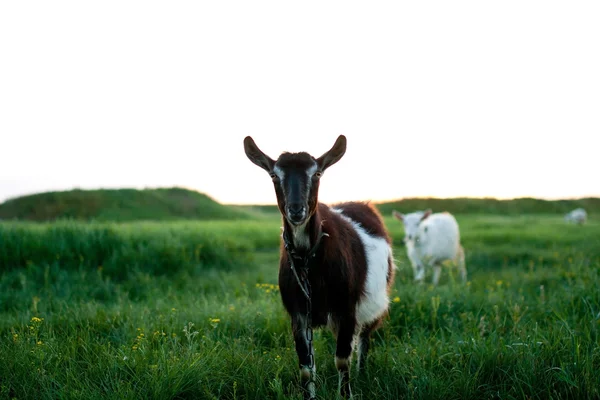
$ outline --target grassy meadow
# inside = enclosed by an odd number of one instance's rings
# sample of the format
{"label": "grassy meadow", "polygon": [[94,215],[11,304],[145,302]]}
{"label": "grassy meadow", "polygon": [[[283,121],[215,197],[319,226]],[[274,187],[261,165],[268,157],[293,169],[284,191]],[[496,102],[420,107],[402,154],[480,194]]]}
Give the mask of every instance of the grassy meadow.
{"label": "grassy meadow", "polygon": [[[258,219],[182,222],[56,222],[48,223],[0,222],[0,399],[299,399],[298,366],[288,319],[282,308],[276,283],[280,221],[276,215]],[[443,271],[440,286],[415,285],[402,242],[403,230],[398,221],[385,217],[394,241],[398,270],[389,319],[374,336],[368,374],[352,382],[356,399],[600,399],[600,219],[591,219],[586,226],[565,225],[561,215],[525,215],[458,215],[470,279],[466,286],[454,281],[454,270]],[[315,336],[319,399],[335,399],[338,379],[333,360],[335,341],[328,331],[318,331]]]}

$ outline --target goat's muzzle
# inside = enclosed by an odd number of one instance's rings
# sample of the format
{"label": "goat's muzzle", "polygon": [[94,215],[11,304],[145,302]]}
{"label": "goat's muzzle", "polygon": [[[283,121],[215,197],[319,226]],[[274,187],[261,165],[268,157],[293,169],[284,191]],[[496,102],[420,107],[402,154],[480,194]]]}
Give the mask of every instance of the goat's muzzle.
{"label": "goat's muzzle", "polygon": [[287,218],[289,222],[295,225],[301,225],[305,220],[307,214],[306,212],[306,208],[303,204],[299,203],[292,203],[286,207]]}

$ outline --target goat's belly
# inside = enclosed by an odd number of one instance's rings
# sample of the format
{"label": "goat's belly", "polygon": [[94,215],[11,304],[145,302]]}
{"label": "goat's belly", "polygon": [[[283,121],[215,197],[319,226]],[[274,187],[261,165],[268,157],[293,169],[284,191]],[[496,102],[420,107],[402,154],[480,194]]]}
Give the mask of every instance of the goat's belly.
{"label": "goat's belly", "polygon": [[357,306],[357,311],[356,316],[358,324],[362,325],[373,321],[381,317],[385,313],[389,306],[389,298],[385,288],[381,291],[376,293],[365,295]]}
{"label": "goat's belly", "polygon": [[371,322],[381,317],[385,313],[389,306],[389,298],[387,290],[387,280],[389,265],[391,254],[391,249],[385,240],[379,239],[370,244],[370,246],[366,246],[368,265],[367,278],[364,289],[364,294],[357,305],[356,315],[357,321],[360,325]]}
{"label": "goat's belly", "polygon": [[426,248],[422,250],[421,259],[426,263],[433,263],[442,262],[448,260],[453,260],[457,257],[458,253],[458,244],[453,243],[446,246],[434,248],[432,247]]}

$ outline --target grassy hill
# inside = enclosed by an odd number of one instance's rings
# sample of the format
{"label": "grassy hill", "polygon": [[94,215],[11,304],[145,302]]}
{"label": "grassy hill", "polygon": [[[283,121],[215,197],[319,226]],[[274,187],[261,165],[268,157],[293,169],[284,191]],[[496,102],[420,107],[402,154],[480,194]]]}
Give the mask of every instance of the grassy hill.
{"label": "grassy hill", "polygon": [[449,199],[429,198],[407,198],[405,199],[377,204],[378,209],[385,215],[389,215],[394,209],[404,213],[431,208],[435,212],[447,211],[456,214],[492,214],[509,215],[532,214],[563,214],[582,206],[590,214],[600,213],[600,198],[585,198],[573,200],[546,200],[531,198],[521,198],[506,200],[502,200],[491,198],[453,198]]}
{"label": "grassy hill", "polygon": [[[39,221],[50,221],[61,219],[112,221],[160,220],[192,219],[197,220],[246,219],[255,217],[274,216],[279,214],[276,205],[222,205],[203,193],[181,188],[139,189],[124,189],[78,190],[41,193],[12,199],[0,204],[0,219]],[[388,202],[376,203],[377,208],[388,217],[394,208],[403,213],[430,208],[435,212],[446,211],[456,214],[487,214],[510,215],[533,214],[563,214],[577,207],[583,207],[591,214],[600,214],[600,198],[588,198],[573,200],[545,200],[530,198],[522,198],[507,200],[501,200],[490,198],[454,198],[450,199],[430,198],[409,198]]]}
{"label": "grassy hill", "polygon": [[[600,213],[600,198],[586,198],[574,200],[546,200],[531,198],[521,198],[506,200],[502,200],[491,198],[407,198],[388,202],[374,203],[381,213],[387,216],[391,215],[392,210],[397,210],[404,213],[431,208],[435,212],[447,211],[456,214],[489,214],[510,215],[533,214],[564,214],[578,207],[583,207],[590,214]],[[264,213],[279,213],[276,205],[250,205],[236,207],[251,212]]]}
{"label": "grassy hill", "polygon": [[250,214],[244,210],[220,204],[204,194],[194,191],[181,188],[162,188],[138,190],[134,189],[96,190],[78,190],[42,193],[15,198],[0,204],[0,219],[12,219],[36,221],[50,221],[60,219],[111,221],[158,220],[195,219],[250,219]]}

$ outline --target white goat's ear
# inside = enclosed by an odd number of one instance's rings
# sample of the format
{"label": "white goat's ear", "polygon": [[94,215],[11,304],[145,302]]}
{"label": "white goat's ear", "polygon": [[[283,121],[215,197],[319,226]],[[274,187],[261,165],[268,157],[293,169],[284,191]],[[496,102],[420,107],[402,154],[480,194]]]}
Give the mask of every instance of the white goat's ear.
{"label": "white goat's ear", "polygon": [[346,138],[344,135],[340,135],[331,149],[318,158],[317,162],[319,170],[323,171],[340,160],[345,153],[346,149]]}
{"label": "white goat's ear", "polygon": [[399,220],[403,222],[404,222],[404,215],[400,213],[395,210],[393,210],[392,215]]}
{"label": "white goat's ear", "polygon": [[244,140],[244,146],[245,152],[248,158],[255,164],[264,169],[268,172],[272,172],[275,162],[274,160],[273,160],[259,149],[252,138],[248,135]]}
{"label": "white goat's ear", "polygon": [[422,217],[421,216],[421,221],[425,220],[427,218],[432,214],[432,210],[431,209],[427,209],[424,213]]}

